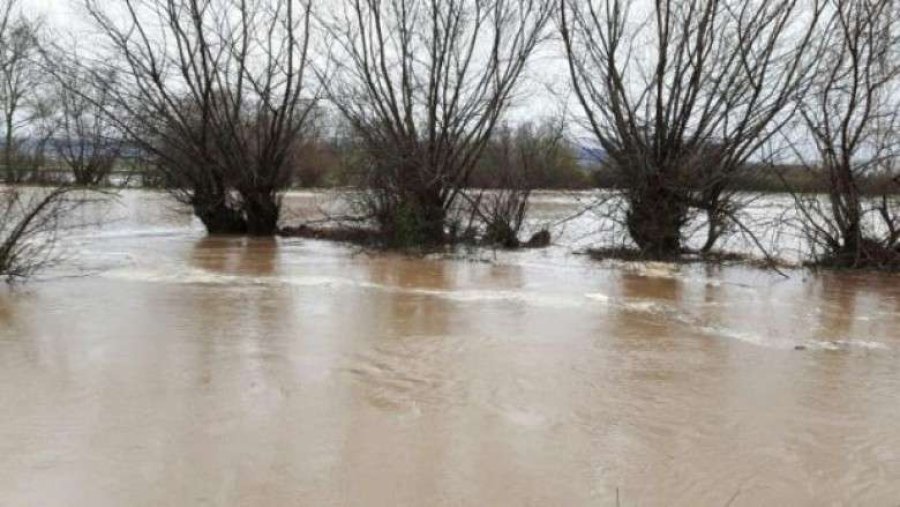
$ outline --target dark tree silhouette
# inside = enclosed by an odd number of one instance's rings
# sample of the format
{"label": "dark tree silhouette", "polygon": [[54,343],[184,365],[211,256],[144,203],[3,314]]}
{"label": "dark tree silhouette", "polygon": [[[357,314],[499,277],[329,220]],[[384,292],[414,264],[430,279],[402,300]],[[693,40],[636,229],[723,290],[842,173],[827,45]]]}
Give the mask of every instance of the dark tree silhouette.
{"label": "dark tree silhouette", "polygon": [[[245,233],[268,236],[277,232],[281,206],[281,193],[290,183],[289,157],[302,136],[317,97],[308,87],[311,9],[309,2],[293,0],[126,0],[106,1],[84,0],[89,15],[108,45],[108,53],[99,52],[91,66],[102,87],[108,89],[109,115],[136,145],[154,159],[165,184],[180,201],[190,205],[211,233]],[[117,76],[113,81],[103,82],[103,76]]]}
{"label": "dark tree silhouette", "polygon": [[[795,193],[795,200],[800,213],[802,230],[811,243],[816,262],[839,267],[857,267],[900,268],[900,208],[895,197],[900,188],[897,181],[900,138],[898,134],[900,57],[897,35],[891,32],[896,13],[895,1],[887,0],[828,0],[826,4],[829,23],[823,33],[828,49],[820,62],[814,88],[802,104],[801,113],[807,136],[794,147],[812,174],[825,180],[826,197]],[[874,195],[864,195],[861,185],[868,179],[886,181]],[[808,145],[814,146],[813,155],[809,155]]]}
{"label": "dark tree silhouette", "polygon": [[707,249],[712,248],[727,219],[734,219],[734,210],[727,191],[729,182],[790,118],[796,99],[808,85],[819,44],[813,37],[822,9],[817,3],[794,0],[655,0],[646,14],[626,0],[559,0],[560,24],[574,90],[585,115],[587,126],[608,154],[608,164],[617,173],[626,205],[625,224],[629,235],[644,255],[655,257],[677,256],[685,247],[685,227],[693,211],[706,212],[710,223]]}
{"label": "dark tree silhouette", "polygon": [[445,1],[417,0],[347,0],[325,23],[334,45],[330,61],[335,74],[328,87],[329,95],[355,131],[366,157],[364,209],[391,241],[402,243],[438,243],[444,241],[459,199],[502,113],[507,110],[530,55],[542,40],[552,9],[548,0],[467,0]]}

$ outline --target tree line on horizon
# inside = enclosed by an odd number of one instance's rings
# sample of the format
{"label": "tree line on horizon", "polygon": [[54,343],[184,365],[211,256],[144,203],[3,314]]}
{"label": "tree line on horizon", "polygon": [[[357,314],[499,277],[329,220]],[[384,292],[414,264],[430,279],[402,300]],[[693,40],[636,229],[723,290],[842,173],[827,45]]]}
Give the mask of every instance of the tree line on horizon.
{"label": "tree line on horizon", "polygon": [[[758,181],[791,194],[816,264],[840,267],[900,268],[900,222],[898,218],[898,82],[900,38],[894,25],[900,9],[892,0],[659,0],[638,3],[625,0],[338,0],[325,8],[309,0],[76,0],[91,28],[90,35],[48,34],[48,27],[23,13],[17,0],[0,0],[0,112],[2,116],[6,211],[0,222],[0,273],[22,226],[71,204],[71,184],[26,200],[17,184],[31,181],[49,156],[71,170],[73,182],[88,188],[103,184],[123,161],[123,150],[134,148],[151,180],[193,211],[211,234],[279,235],[283,193],[295,184],[352,184],[352,209],[378,242],[395,247],[463,242],[518,247],[532,190],[547,186],[612,187],[618,203],[615,215],[632,249],[643,258],[672,259],[687,253],[688,224],[698,219],[705,224],[705,240],[698,253],[711,254],[731,234],[754,234],[747,224],[745,188]],[[509,126],[507,116],[536,57],[553,51],[565,62],[575,113],[533,124]],[[592,180],[582,169],[578,145],[569,139],[572,123],[606,154]],[[24,149],[23,139],[37,139],[37,148]]]}

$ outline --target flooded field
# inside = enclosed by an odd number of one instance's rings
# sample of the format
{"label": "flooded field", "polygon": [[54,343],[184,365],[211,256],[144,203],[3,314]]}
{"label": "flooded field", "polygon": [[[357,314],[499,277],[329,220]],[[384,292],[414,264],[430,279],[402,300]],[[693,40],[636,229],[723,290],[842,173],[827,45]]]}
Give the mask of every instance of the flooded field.
{"label": "flooded field", "polygon": [[[792,272],[789,279],[747,267],[596,262],[571,251],[589,238],[585,224],[569,226],[555,247],[538,251],[416,257],[367,253],[350,246],[306,240],[259,240],[205,237],[200,226],[160,195],[129,190],[117,201],[85,211],[87,220],[103,219],[103,225],[77,231],[65,242],[65,262],[28,286],[0,293],[0,506],[307,505],[593,505],[844,505],[897,506],[900,492],[900,277]],[[535,205],[536,220],[555,224],[579,208],[572,196],[540,195]],[[289,196],[290,217],[309,214],[321,196],[302,193]]]}

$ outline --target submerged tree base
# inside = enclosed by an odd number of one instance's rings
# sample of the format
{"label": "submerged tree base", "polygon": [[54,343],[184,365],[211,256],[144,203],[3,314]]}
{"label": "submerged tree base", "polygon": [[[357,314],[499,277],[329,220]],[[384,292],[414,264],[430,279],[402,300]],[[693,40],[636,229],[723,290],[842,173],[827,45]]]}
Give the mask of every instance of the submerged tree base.
{"label": "submerged tree base", "polygon": [[589,249],[583,252],[595,260],[615,260],[629,262],[666,262],[676,264],[708,264],[713,265],[736,264],[750,266],[765,269],[773,269],[781,273],[781,268],[791,268],[796,266],[781,261],[762,259],[741,253],[717,251],[708,252],[685,250],[680,253],[664,257],[649,254],[645,251],[636,248],[624,247],[609,247]]}
{"label": "submerged tree base", "polygon": [[808,267],[829,269],[887,271],[900,272],[900,247],[885,246],[882,242],[870,239],[862,239],[857,248],[845,248],[823,255],[807,264]]}
{"label": "submerged tree base", "polygon": [[377,247],[385,243],[385,237],[377,231],[361,227],[314,227],[306,225],[282,228],[279,234],[284,237],[290,237],[322,240],[351,243],[364,246]]}
{"label": "submerged tree base", "polygon": [[545,230],[538,231],[526,242],[519,242],[500,245],[480,240],[477,236],[470,234],[465,234],[457,236],[445,235],[446,240],[439,243],[427,243],[416,245],[397,245],[390,234],[384,233],[376,229],[359,226],[344,226],[318,227],[307,225],[282,228],[279,234],[284,237],[289,237],[313,239],[349,243],[370,248],[390,250],[433,250],[457,246],[488,247],[498,247],[509,250],[525,248],[535,249],[548,247],[551,243],[551,236],[549,231]]}

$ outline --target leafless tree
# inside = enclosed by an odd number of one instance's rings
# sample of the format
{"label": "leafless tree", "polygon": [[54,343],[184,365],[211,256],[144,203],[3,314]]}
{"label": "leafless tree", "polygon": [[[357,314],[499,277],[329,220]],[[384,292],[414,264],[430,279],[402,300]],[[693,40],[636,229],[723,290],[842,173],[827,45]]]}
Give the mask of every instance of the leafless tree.
{"label": "leafless tree", "polygon": [[581,147],[569,139],[566,130],[567,118],[551,116],[535,120],[528,120],[514,127],[503,123],[495,130],[475,171],[469,181],[472,188],[496,188],[503,185],[504,173],[508,168],[526,185],[534,189],[560,190],[567,189],[587,189],[593,186],[590,174],[591,169],[581,157]]}
{"label": "leafless tree", "polygon": [[390,241],[405,243],[438,243],[443,242],[460,197],[502,113],[507,110],[530,55],[541,42],[553,9],[549,0],[345,0],[324,23],[334,43],[330,60],[335,75],[328,87],[329,96],[351,124],[366,154],[366,210]]}
{"label": "leafless tree", "polygon": [[87,201],[84,195],[75,195],[71,187],[43,188],[24,188],[8,186],[0,188],[0,278],[8,282],[21,281],[54,262],[59,252],[57,241],[60,233],[70,225],[66,221],[73,210]]}
{"label": "leafless tree", "polygon": [[467,190],[466,195],[474,215],[483,226],[482,241],[487,244],[511,248],[520,246],[522,241],[520,235],[525,224],[531,195],[535,189],[544,188],[549,176],[568,170],[579,171],[573,167],[576,163],[574,153],[564,135],[564,125],[562,120],[552,120],[539,124],[525,123],[515,128],[503,125],[495,131],[487,146],[477,169],[477,181],[483,188]]}
{"label": "leafless tree", "polygon": [[630,237],[645,256],[664,257],[680,254],[685,248],[685,227],[695,212],[706,212],[711,225],[706,249],[711,248],[721,231],[723,219],[735,217],[727,190],[730,181],[791,117],[791,107],[807,85],[819,43],[814,38],[822,7],[814,0],[658,0],[642,4],[619,0],[560,0],[560,26],[575,94],[585,114],[587,127],[607,153],[609,163],[621,184],[626,207],[624,221]]}
{"label": "leafless tree", "polygon": [[[96,186],[107,182],[125,146],[124,137],[109,113],[113,112],[110,98],[109,85],[116,83],[116,76],[104,75],[100,71],[82,70],[80,63],[69,72],[58,74],[63,81],[56,84],[54,96],[54,139],[53,146],[57,159],[68,167],[76,184],[82,186]],[[49,65],[55,64],[55,57],[49,55]],[[77,51],[72,51],[71,56],[77,58]],[[78,45],[73,41],[72,46]]]}
{"label": "leafless tree", "polygon": [[[20,10],[19,0],[0,0],[0,113],[2,117],[3,139],[3,162],[5,170],[5,180],[9,182],[19,182],[30,176],[39,163],[47,138],[46,131],[25,128],[36,124],[40,118],[47,116],[47,106],[40,93],[46,80],[39,64],[39,38],[40,22],[27,18]],[[19,135],[23,129],[27,131],[23,137]],[[26,143],[25,137],[30,137],[30,143]]]}
{"label": "leafless tree", "polygon": [[[107,45],[90,66],[108,94],[109,115],[128,138],[147,154],[155,158],[166,185],[177,198],[190,205],[211,233],[247,233],[265,236],[276,232],[281,209],[281,193],[291,181],[288,159],[294,145],[301,140],[308,116],[318,96],[310,91],[307,69],[309,62],[311,3],[306,0],[121,0],[111,1],[83,0],[88,13]],[[113,82],[103,82],[103,76],[117,76]]]}
{"label": "leafless tree", "polygon": [[[897,182],[900,147],[900,102],[898,82],[900,75],[900,56],[897,34],[893,33],[895,1],[889,0],[828,0],[826,4],[829,23],[825,34],[828,49],[820,62],[814,90],[802,104],[801,112],[807,138],[793,145],[811,172],[826,181],[827,196],[795,194],[803,229],[811,243],[816,262],[843,267],[883,267],[900,268],[900,208],[895,197],[900,188]],[[883,185],[874,196],[864,195],[861,185],[876,177],[888,182],[892,176],[895,183]]]}

